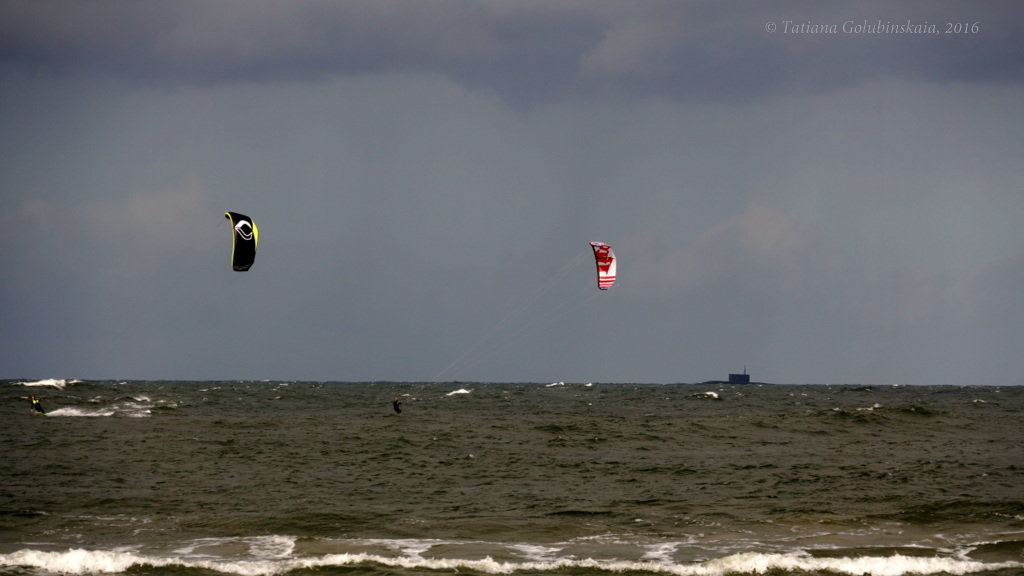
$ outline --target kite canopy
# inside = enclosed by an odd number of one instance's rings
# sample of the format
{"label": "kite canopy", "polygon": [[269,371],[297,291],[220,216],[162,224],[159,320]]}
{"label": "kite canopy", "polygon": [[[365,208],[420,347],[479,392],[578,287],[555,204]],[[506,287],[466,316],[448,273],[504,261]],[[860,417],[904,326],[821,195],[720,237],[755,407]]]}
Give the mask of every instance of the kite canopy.
{"label": "kite canopy", "polygon": [[231,221],[233,227],[232,236],[232,270],[237,271],[247,271],[253,263],[258,243],[258,229],[252,219],[242,214],[234,212],[225,212],[225,217]]}
{"label": "kite canopy", "polygon": [[616,279],[617,262],[611,246],[602,242],[589,242],[592,248],[594,253],[597,270],[597,276],[598,288],[601,290],[606,290],[612,286]]}

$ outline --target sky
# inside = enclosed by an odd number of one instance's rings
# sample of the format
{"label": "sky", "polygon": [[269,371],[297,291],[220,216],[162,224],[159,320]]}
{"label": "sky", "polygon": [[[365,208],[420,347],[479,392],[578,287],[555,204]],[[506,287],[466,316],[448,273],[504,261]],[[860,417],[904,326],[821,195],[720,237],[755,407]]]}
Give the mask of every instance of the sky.
{"label": "sky", "polygon": [[[0,8],[0,378],[502,382],[703,382],[747,369],[756,381],[792,383],[1024,385],[1020,359],[1024,318],[1024,7],[1016,2],[933,1],[830,3],[796,1],[458,0],[240,0],[167,2],[3,0]],[[260,230],[259,252],[250,272],[231,271],[229,210],[252,216]],[[618,257],[618,282],[599,292],[589,241],[609,242]]]}

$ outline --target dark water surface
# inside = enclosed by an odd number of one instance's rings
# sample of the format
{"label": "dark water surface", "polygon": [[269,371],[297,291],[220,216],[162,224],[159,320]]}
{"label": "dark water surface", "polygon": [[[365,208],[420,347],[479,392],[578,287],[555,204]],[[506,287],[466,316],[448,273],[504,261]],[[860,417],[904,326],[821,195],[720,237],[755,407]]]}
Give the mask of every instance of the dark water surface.
{"label": "dark water surface", "polygon": [[[580,384],[377,383],[2,381],[0,457],[0,574],[469,574],[967,574],[1024,574],[1024,387],[767,386]],[[49,416],[31,416],[27,397],[41,396]],[[392,412],[391,398],[402,397],[403,414]]]}

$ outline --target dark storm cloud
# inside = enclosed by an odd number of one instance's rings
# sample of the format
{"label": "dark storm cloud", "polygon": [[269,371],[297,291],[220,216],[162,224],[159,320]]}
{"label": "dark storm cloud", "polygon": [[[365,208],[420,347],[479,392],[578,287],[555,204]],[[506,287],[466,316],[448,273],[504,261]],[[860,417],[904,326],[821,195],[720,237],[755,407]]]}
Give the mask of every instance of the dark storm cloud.
{"label": "dark storm cloud", "polygon": [[[471,88],[493,90],[509,101],[522,102],[585,95],[660,95],[671,98],[746,99],[782,91],[831,89],[879,78],[899,77],[930,81],[1019,82],[1024,76],[1024,22],[1019,5],[1011,2],[859,3],[855,5],[779,2],[736,2],[726,3],[559,1],[473,2],[458,0],[390,1],[377,0],[324,3],[255,1],[140,3],[105,1],[78,3],[41,1],[5,3],[0,9],[0,61],[19,67],[65,72],[88,70],[154,83],[306,80],[347,75],[416,72],[439,73]],[[946,35],[948,23],[977,26],[976,31]],[[928,33],[902,33],[898,26],[924,26]]]}
{"label": "dark storm cloud", "polygon": [[[0,266],[7,280],[0,284],[0,368],[6,377],[377,379],[700,381],[749,365],[760,380],[804,382],[1016,383],[1023,274],[1021,178],[1021,22],[1016,5],[1004,3],[634,2],[621,1],[111,2],[0,2]],[[230,272],[227,209],[247,213],[261,226],[261,247],[253,271]],[[622,262],[612,291],[596,291],[587,241],[611,242]],[[939,25],[939,35],[841,31],[849,26]],[[943,36],[945,22],[978,24],[978,31]]]}

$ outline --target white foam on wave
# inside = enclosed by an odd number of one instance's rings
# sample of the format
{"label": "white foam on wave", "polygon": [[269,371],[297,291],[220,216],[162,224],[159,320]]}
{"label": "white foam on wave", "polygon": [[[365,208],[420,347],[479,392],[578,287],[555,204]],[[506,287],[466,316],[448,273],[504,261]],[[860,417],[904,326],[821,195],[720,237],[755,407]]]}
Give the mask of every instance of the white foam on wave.
{"label": "white foam on wave", "polygon": [[449,396],[464,394],[468,394],[472,392],[472,390],[468,390],[463,388],[462,389],[454,390],[445,395],[451,397]]}
{"label": "white foam on wave", "polygon": [[705,391],[707,392],[702,392],[691,394],[690,398],[701,399],[719,400],[720,398],[717,392],[713,391]]}
{"label": "white foam on wave", "polygon": [[647,550],[643,555],[643,559],[647,560],[665,562],[670,562],[680,543],[674,542],[664,542],[647,546]]}
{"label": "white foam on wave", "polygon": [[49,552],[33,550],[22,550],[9,554],[0,555],[0,566],[9,567],[19,566],[43,569],[48,572],[70,574],[106,573],[123,572],[138,563],[139,557],[131,552],[94,551],[79,549],[74,549],[64,552]]}
{"label": "white foam on wave", "polygon": [[22,550],[9,554],[0,554],[0,567],[36,568],[47,572],[78,575],[123,573],[136,566],[168,567],[177,566],[243,576],[272,576],[298,569],[338,568],[362,564],[374,564],[404,569],[457,571],[468,570],[487,574],[538,573],[579,569],[612,573],[627,572],[644,572],[685,576],[725,576],[730,574],[815,573],[826,571],[838,574],[885,576],[960,574],[1024,568],[1024,562],[986,563],[964,559],[941,557],[882,556],[817,558],[801,553],[741,553],[702,562],[678,563],[667,559],[668,550],[660,550],[638,561],[609,559],[536,557],[525,561],[501,561],[488,557],[480,559],[440,558],[423,557],[423,553],[430,548],[430,542],[408,542],[398,547],[404,555],[390,557],[377,554],[356,552],[294,558],[294,538],[269,536],[246,539],[254,559],[233,559],[192,555],[214,542],[196,542],[195,546],[175,551],[186,556],[148,556],[129,549],[111,551],[74,549],[62,552]]}
{"label": "white foam on wave", "polygon": [[1024,567],[1024,562],[1006,562],[993,564],[954,558],[905,556],[901,555],[827,558],[816,558],[796,553],[782,554],[742,553],[706,562],[711,574],[748,573],[765,573],[771,571],[795,572],[799,573],[828,571],[841,574],[879,576],[891,576],[945,574],[968,574],[986,571]]}
{"label": "white foam on wave", "polygon": [[380,546],[399,553],[407,557],[415,559],[421,559],[423,554],[435,546],[456,543],[452,541],[433,539],[368,539],[359,541],[360,543],[372,546]]}
{"label": "white foam on wave", "polygon": [[141,555],[133,551],[92,551],[80,549],[73,549],[65,552],[52,552],[29,550],[23,550],[8,554],[0,554],[0,567],[20,567],[37,568],[49,573],[69,574],[78,575],[123,573],[135,566],[147,566],[158,567],[177,566],[202,569],[228,574],[234,574],[242,576],[268,576],[282,573],[294,568],[294,562],[239,560],[230,561],[187,559],[171,557]]}
{"label": "white foam on wave", "polygon": [[110,417],[114,416],[134,418],[145,418],[151,416],[154,407],[177,407],[176,402],[164,400],[153,401],[149,396],[128,396],[120,398],[112,402],[104,400],[100,395],[89,400],[87,405],[77,406],[65,406],[57,408],[52,408],[46,413],[50,416],[65,417]]}
{"label": "white foam on wave", "polygon": [[704,562],[688,564],[649,560],[634,561],[562,558],[558,559],[520,562],[498,561],[489,557],[475,560],[411,557],[386,558],[370,554],[348,553],[294,561],[292,567],[309,569],[348,566],[364,563],[371,563],[407,569],[456,571],[467,570],[490,574],[501,574],[551,572],[579,569],[612,573],[631,572],[645,572],[686,576],[724,576],[732,574],[762,574],[774,572],[814,573],[824,571],[861,576],[893,576],[943,574],[967,574],[990,570],[1024,567],[1024,563],[1012,562],[993,564],[945,558],[926,558],[899,556],[851,558],[813,558],[805,555],[785,554],[744,553]]}
{"label": "white foam on wave", "polygon": [[564,549],[560,547],[545,546],[534,544],[514,544],[509,547],[521,556],[530,561],[538,562],[543,561],[550,561],[554,559],[558,553]]}
{"label": "white foam on wave", "polygon": [[63,390],[69,382],[73,384],[81,381],[75,380],[68,381],[64,379],[50,379],[46,379],[34,381],[25,381],[16,383],[19,385],[29,387],[51,387]]}
{"label": "white foam on wave", "polygon": [[214,558],[228,550],[245,550],[254,557],[261,560],[288,559],[294,552],[296,540],[295,536],[271,535],[266,536],[242,537],[208,538],[194,540],[183,546],[174,550],[174,553],[188,559],[207,558]]}
{"label": "white foam on wave", "polygon": [[296,538],[291,536],[270,535],[250,538],[248,540],[250,553],[257,558],[270,559],[281,559],[290,557],[294,553]]}
{"label": "white foam on wave", "polygon": [[65,417],[107,417],[112,416],[117,413],[113,408],[107,407],[92,409],[84,409],[76,407],[63,407],[46,412],[48,416]]}

